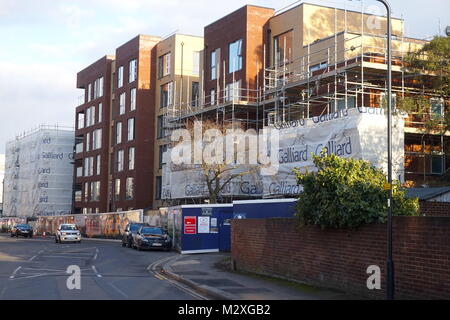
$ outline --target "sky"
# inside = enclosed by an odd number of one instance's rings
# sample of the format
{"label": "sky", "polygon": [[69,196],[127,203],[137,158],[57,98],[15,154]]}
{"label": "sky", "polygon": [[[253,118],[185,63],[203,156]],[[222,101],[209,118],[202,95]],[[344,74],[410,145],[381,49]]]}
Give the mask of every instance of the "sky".
{"label": "sky", "polygon": [[[5,143],[21,133],[43,124],[74,127],[74,111],[83,92],[76,88],[76,73],[107,54],[114,54],[117,47],[139,34],[155,35],[164,37],[176,31],[184,34],[203,35],[203,27],[246,4],[250,4],[280,9],[292,4],[294,0],[230,0],[224,1],[202,0],[14,0],[0,0],[0,153],[4,153]],[[406,35],[418,38],[426,38],[438,34],[440,24],[442,32],[450,22],[450,9],[449,0],[390,0],[395,17],[404,17]],[[360,1],[342,0],[325,1],[311,0],[307,2],[358,10],[362,7]],[[376,0],[366,0],[362,5],[368,10],[384,10]]]}

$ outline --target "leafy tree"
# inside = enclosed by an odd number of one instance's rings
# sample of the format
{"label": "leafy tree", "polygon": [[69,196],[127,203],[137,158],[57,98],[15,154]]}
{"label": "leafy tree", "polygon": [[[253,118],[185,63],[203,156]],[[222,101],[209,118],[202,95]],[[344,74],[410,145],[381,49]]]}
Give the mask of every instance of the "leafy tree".
{"label": "leafy tree", "polygon": [[419,50],[408,54],[404,59],[405,65],[404,70],[416,88],[422,88],[422,92],[412,92],[410,88],[406,88],[405,97],[400,99],[397,108],[409,114],[415,113],[420,120],[424,123],[422,130],[424,134],[432,134],[445,135],[450,129],[450,113],[446,113],[439,114],[431,109],[429,96],[431,92],[435,98],[439,98],[445,101],[450,96],[450,37],[437,36],[430,42],[425,45]]}
{"label": "leafy tree", "polygon": [[[356,228],[363,224],[383,223],[387,221],[387,212],[388,192],[384,190],[384,186],[387,182],[386,176],[381,169],[374,168],[368,161],[352,159],[344,159],[334,155],[323,154],[319,156],[314,156],[314,163],[318,170],[317,172],[302,172],[298,170],[294,170],[299,185],[303,185],[304,191],[298,198],[297,215],[302,225],[316,225],[324,228]],[[400,185],[397,181],[394,187],[393,196],[394,202],[393,213],[397,216],[413,216],[419,214],[418,199],[405,199],[405,192],[400,189]]]}

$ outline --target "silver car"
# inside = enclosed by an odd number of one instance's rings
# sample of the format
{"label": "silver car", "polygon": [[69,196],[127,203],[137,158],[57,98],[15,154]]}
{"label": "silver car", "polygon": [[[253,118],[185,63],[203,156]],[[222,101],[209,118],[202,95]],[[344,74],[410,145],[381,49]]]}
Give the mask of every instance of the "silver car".
{"label": "silver car", "polygon": [[57,230],[55,238],[55,242],[57,243],[70,242],[74,242],[81,243],[81,234],[76,225],[72,224],[61,224]]}

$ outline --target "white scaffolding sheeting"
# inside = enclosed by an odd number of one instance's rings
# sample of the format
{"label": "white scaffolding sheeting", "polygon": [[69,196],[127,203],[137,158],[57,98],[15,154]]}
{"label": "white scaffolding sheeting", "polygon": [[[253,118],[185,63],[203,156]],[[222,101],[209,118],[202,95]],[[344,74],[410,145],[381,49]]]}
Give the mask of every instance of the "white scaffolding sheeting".
{"label": "white scaffolding sheeting", "polygon": [[[361,107],[316,117],[302,121],[285,122],[279,133],[279,149],[276,173],[272,175],[262,175],[260,170],[235,180],[224,191],[220,196],[227,197],[269,197],[291,196],[299,193],[303,190],[297,183],[293,169],[316,171],[311,154],[319,155],[325,148],[329,152],[344,158],[362,159],[387,172],[386,134],[387,124],[383,109]],[[182,167],[171,164],[170,148],[164,155],[162,191],[162,199],[167,200],[202,198],[208,198],[208,191],[201,167],[189,166]],[[397,114],[394,118],[393,133],[393,163],[395,178],[404,183],[404,117]]]}
{"label": "white scaffolding sheeting", "polygon": [[6,150],[6,168],[4,186],[4,216],[13,217],[29,217],[70,214],[72,205],[73,175],[73,163],[74,131],[42,127],[37,130],[7,143]]}

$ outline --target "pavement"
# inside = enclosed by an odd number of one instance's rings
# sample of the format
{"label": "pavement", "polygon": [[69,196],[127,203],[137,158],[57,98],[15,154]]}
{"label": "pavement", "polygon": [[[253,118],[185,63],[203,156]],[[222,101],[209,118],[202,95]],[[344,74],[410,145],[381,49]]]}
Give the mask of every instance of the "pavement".
{"label": "pavement", "polygon": [[[149,273],[147,267],[178,255],[174,252],[149,251],[144,252],[122,247],[120,243],[108,241],[83,239],[82,244],[56,244],[53,237],[45,239],[39,238],[28,239],[22,238],[11,238],[7,235],[0,235],[0,300],[198,300],[203,298],[188,289],[176,285],[157,275]],[[68,266],[79,266],[81,290],[70,290],[67,285],[70,276],[67,272]]]}
{"label": "pavement", "polygon": [[343,293],[326,290],[297,283],[263,276],[254,275],[247,273],[235,272],[231,271],[230,254],[224,253],[211,254],[179,255],[171,258],[153,269],[158,269],[160,273],[189,287],[201,294],[212,299],[225,300],[347,300],[353,298]]}

